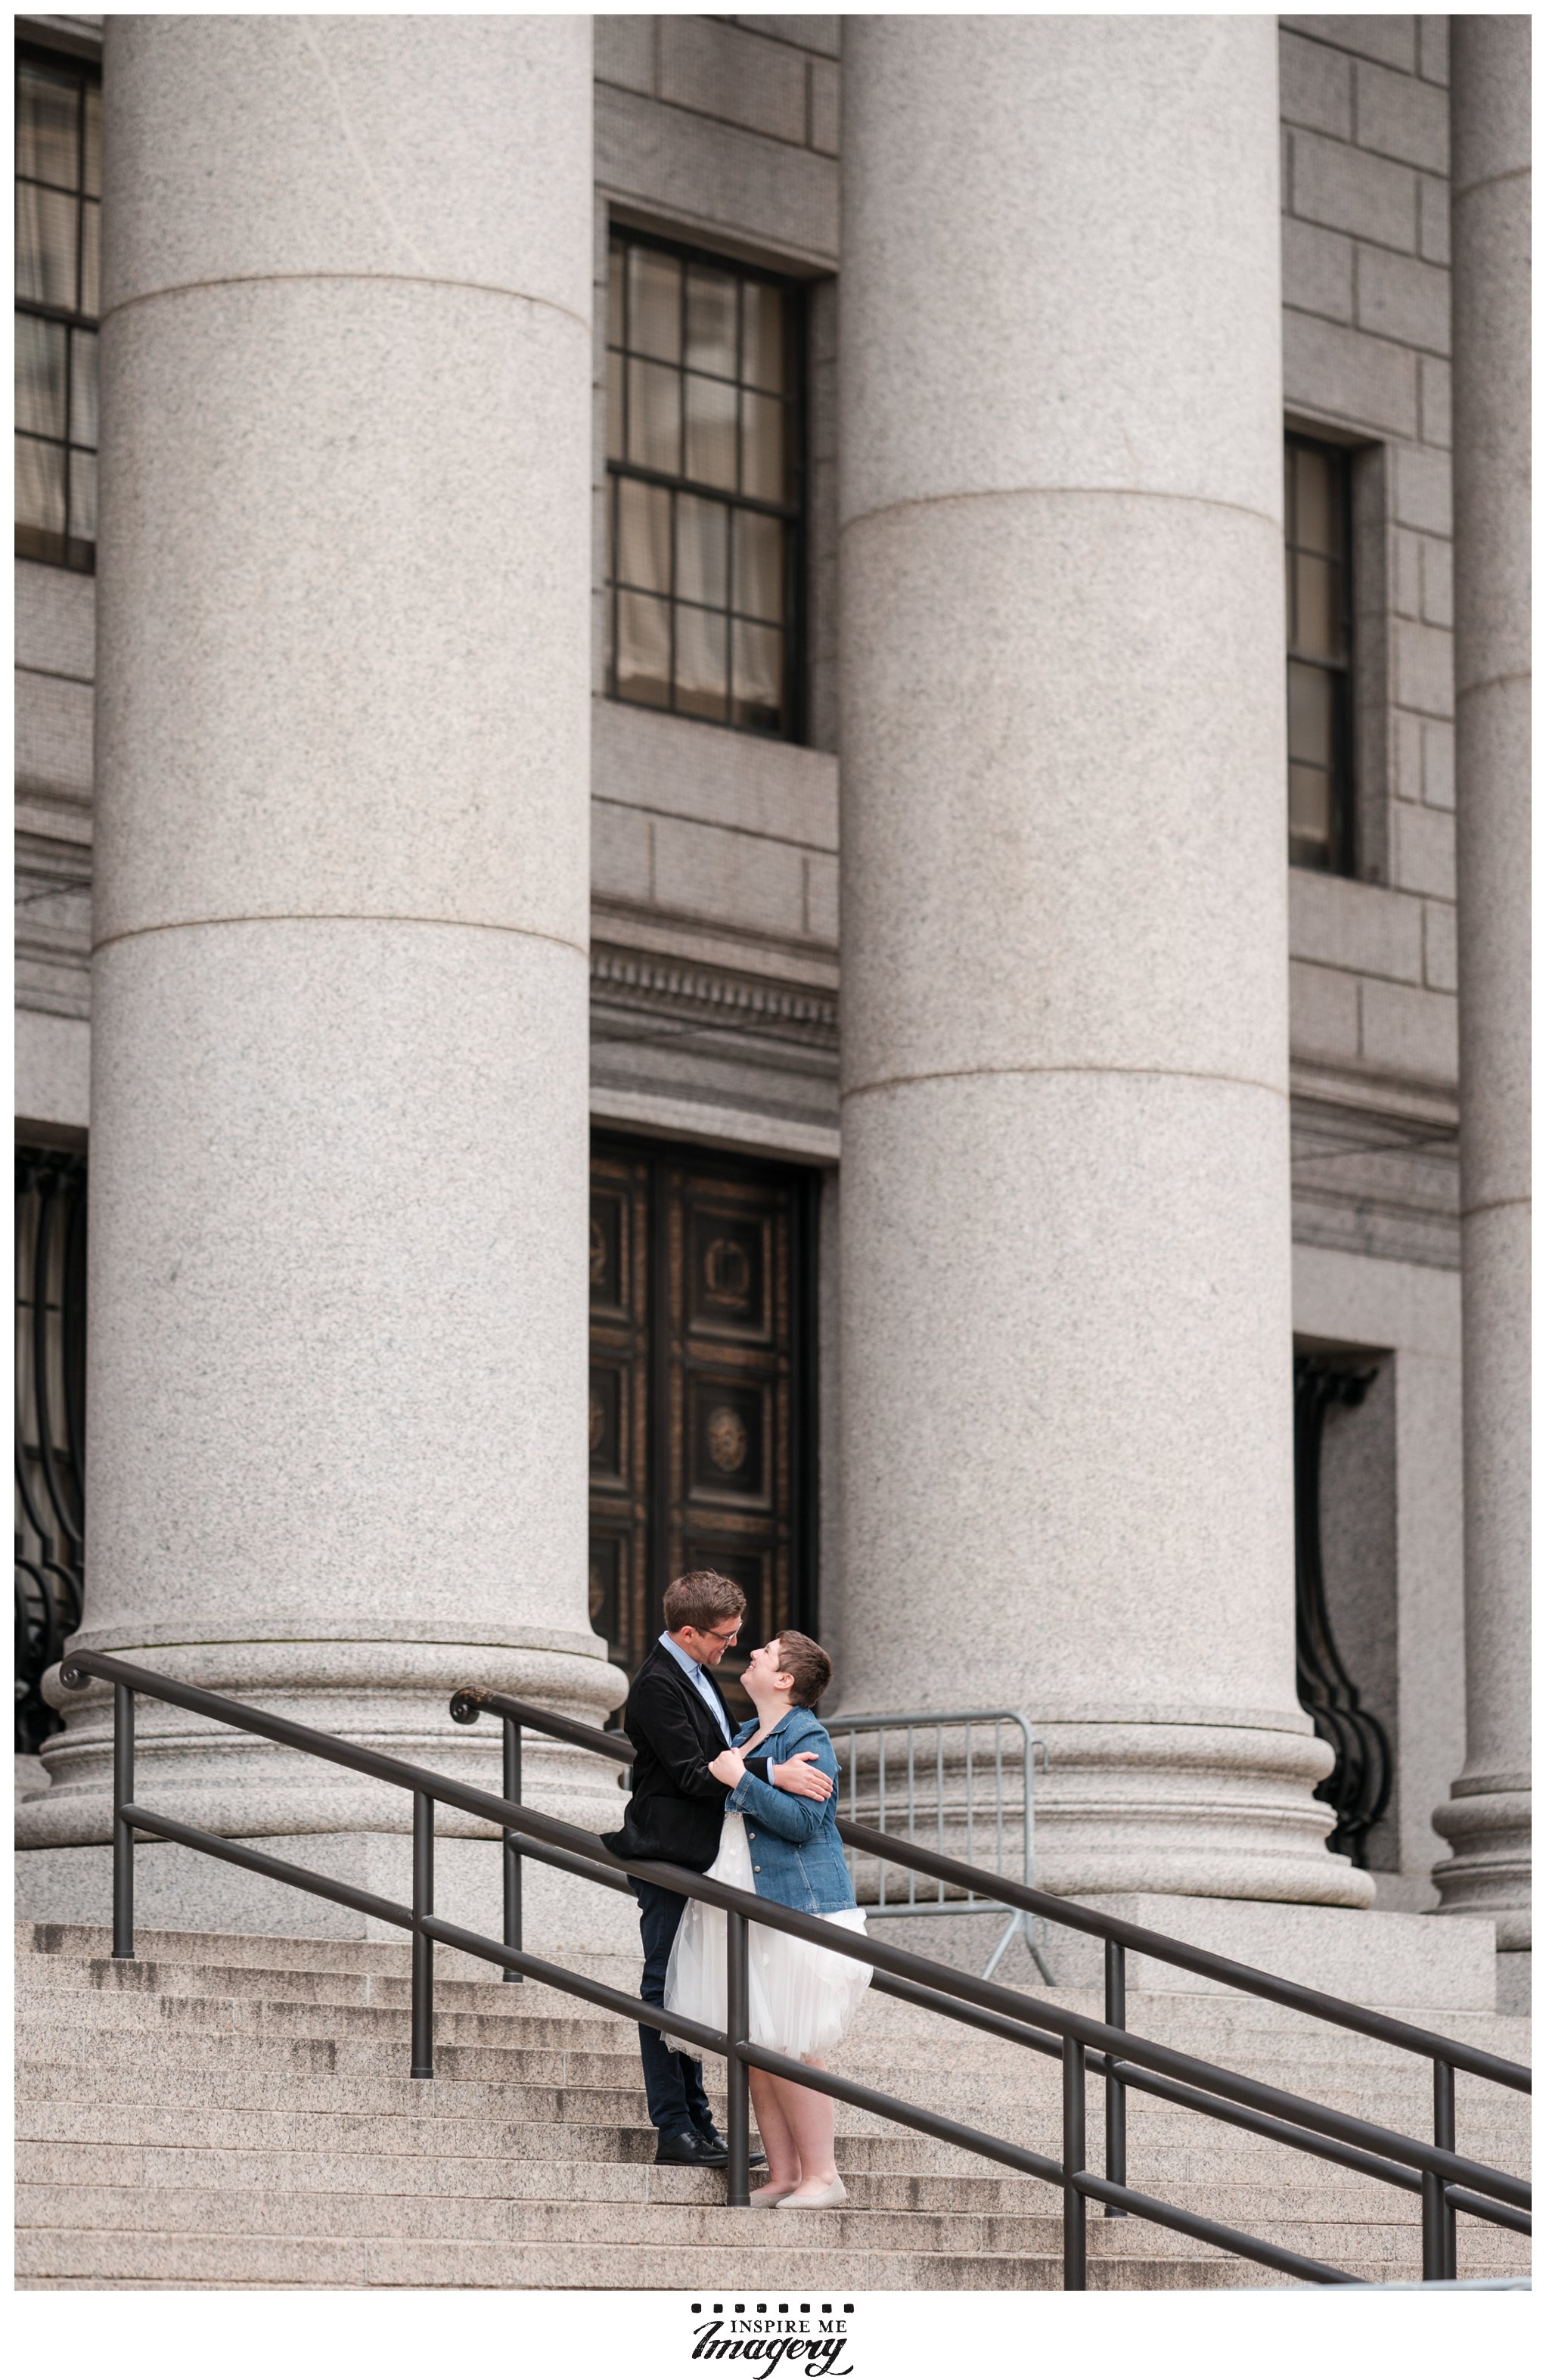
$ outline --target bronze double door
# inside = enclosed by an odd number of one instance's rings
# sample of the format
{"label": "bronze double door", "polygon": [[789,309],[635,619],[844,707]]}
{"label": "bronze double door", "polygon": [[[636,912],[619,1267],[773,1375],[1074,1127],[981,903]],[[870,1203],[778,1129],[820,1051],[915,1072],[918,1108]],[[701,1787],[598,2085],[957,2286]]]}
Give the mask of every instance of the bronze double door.
{"label": "bronze double door", "polygon": [[662,1626],[662,1596],[670,1580],[690,1569],[713,1568],[736,1580],[747,1597],[747,1626],[719,1673],[733,1706],[749,1709],[736,1683],[748,1649],[789,1625],[814,1630],[815,1606],[814,1345],[815,1176],[795,1168],[754,1166],[675,1144],[598,1139],[593,1143],[590,1221],[590,1617],[616,1661],[632,1674]]}

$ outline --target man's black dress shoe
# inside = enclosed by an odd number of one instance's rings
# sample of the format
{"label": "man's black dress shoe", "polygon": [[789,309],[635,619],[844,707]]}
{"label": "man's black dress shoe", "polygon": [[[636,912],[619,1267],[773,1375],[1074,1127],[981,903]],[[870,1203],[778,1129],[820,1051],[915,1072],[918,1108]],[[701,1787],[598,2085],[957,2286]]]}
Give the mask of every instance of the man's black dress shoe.
{"label": "man's black dress shoe", "polygon": [[659,2136],[655,2161],[656,2165],[721,2168],[728,2164],[728,2148],[721,2141],[712,2144],[691,2130]]}
{"label": "man's black dress shoe", "polygon": [[[697,2127],[698,2137],[703,2143],[715,2151],[717,2162],[729,2162],[729,2145],[714,2126]],[[764,2167],[767,2164],[767,2155],[761,2150],[754,2147],[750,2150],[748,2163],[751,2168]]]}

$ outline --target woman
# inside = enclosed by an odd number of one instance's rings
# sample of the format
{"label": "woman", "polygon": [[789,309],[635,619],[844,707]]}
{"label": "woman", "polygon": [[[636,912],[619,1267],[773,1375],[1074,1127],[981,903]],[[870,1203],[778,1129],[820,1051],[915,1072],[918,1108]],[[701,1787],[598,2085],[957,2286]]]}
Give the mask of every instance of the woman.
{"label": "woman", "polygon": [[[757,1711],[731,1747],[709,1764],[709,1774],[730,1788],[718,1855],[707,1876],[858,1933],[864,1933],[836,1827],[837,1792],[822,1803],[800,1799],[765,1783],[745,1769],[745,1755],[766,1749],[771,1762],[810,1753],[836,1786],[838,1768],[829,1736],[812,1708],[830,1680],[831,1665],[821,1646],[799,1632],[788,1631],[751,1654],[743,1682]],[[867,1965],[787,1934],[754,1925],[748,1937],[750,2038],[818,2068],[852,2022],[872,1972]],[[831,2098],[751,2067],[750,2094],[769,2165],[768,2181],[751,2193],[753,2205],[820,2208],[840,2205],[848,2195],[833,2161],[834,2108]],[[726,2013],[725,1913],[694,1900],[684,1915],[671,1950],[665,1985],[665,2009],[721,2027]]]}

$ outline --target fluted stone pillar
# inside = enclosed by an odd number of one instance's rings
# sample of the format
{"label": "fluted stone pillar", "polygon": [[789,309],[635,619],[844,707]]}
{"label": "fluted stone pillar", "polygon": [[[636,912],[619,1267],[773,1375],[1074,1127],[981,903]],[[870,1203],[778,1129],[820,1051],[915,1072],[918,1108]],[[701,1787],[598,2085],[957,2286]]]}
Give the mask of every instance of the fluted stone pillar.
{"label": "fluted stone pillar", "polygon": [[[587,1621],[586,1555],[591,41],[584,17],[115,18],[107,23],[98,815],[94,928],[88,1605],[79,1641],[498,1785],[498,1731],[453,1728],[446,1698],[469,1677],[599,1718],[622,1690]],[[138,1792],[145,1804],[403,1888],[406,1797],[143,1706]],[[106,1840],[106,1716],[101,1697],[61,1696],[69,1726],[46,1750],[53,1788],[21,1815],[62,1895],[65,1851]],[[144,1852],[146,1916],[321,1927],[327,1913],[169,1852]],[[550,1805],[595,1818],[617,1804],[595,1763],[532,1756],[526,1781]],[[491,1846],[477,1845],[485,1915],[498,1894]]]}
{"label": "fluted stone pillar", "polygon": [[1310,1793],[1331,1761],[1295,1700],[1292,1525],[1276,35],[1269,18],[867,18],[846,22],[841,370],[843,751],[843,1425],[845,1708],[1005,1704],[1033,1713],[1052,1754],[1039,1804],[1038,1873],[1051,1888],[1367,1903],[1370,1881],[1323,1848],[1330,1813]]}
{"label": "fluted stone pillar", "polygon": [[1530,22],[1527,16],[1451,18],[1455,659],[1464,1381],[1467,1762],[1434,1825],[1450,1840],[1452,1856],[1435,1871],[1444,1909],[1495,1916],[1500,1951],[1528,1949],[1530,1803],[1529,1751]]}

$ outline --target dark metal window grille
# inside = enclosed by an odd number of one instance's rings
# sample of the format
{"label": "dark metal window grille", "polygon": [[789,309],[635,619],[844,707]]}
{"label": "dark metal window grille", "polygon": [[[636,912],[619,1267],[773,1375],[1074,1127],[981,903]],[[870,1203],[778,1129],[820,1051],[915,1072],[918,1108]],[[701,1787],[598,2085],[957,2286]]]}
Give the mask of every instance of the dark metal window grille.
{"label": "dark metal window grille", "polygon": [[1327,872],[1351,874],[1354,865],[1351,748],[1351,538],[1349,459],[1346,450],[1291,435],[1286,440],[1285,467],[1289,814],[1289,864]]}
{"label": "dark metal window grille", "polygon": [[610,241],[608,308],[608,689],[615,698],[770,736],[791,737],[797,731],[796,701],[803,532],[800,310],[793,284],[683,247],[618,233]]}
{"label": "dark metal window grille", "polygon": [[97,468],[97,367],[101,192],[101,89],[96,68],[83,62],[22,48],[16,64],[16,294],[15,352],[16,552],[30,558],[90,572],[95,564]]}
{"label": "dark metal window grille", "polygon": [[1366,1868],[1368,1837],[1388,1807],[1394,1772],[1389,1741],[1379,1720],[1362,1706],[1360,1694],[1339,1654],[1327,1607],[1321,1524],[1321,1459],[1326,1415],[1334,1405],[1358,1406],[1376,1375],[1338,1358],[1301,1353],[1294,1358],[1295,1436],[1297,1670],[1298,1700],[1336,1755],[1334,1769],[1314,1790],[1336,1813],[1327,1847]]}
{"label": "dark metal window grille", "polygon": [[40,1694],[42,1673],[62,1656],[65,1641],[80,1624],[84,1525],[86,1223],[86,1159],[78,1152],[23,1148],[17,1152],[16,1251],[16,1750],[31,1753],[60,1722]]}

